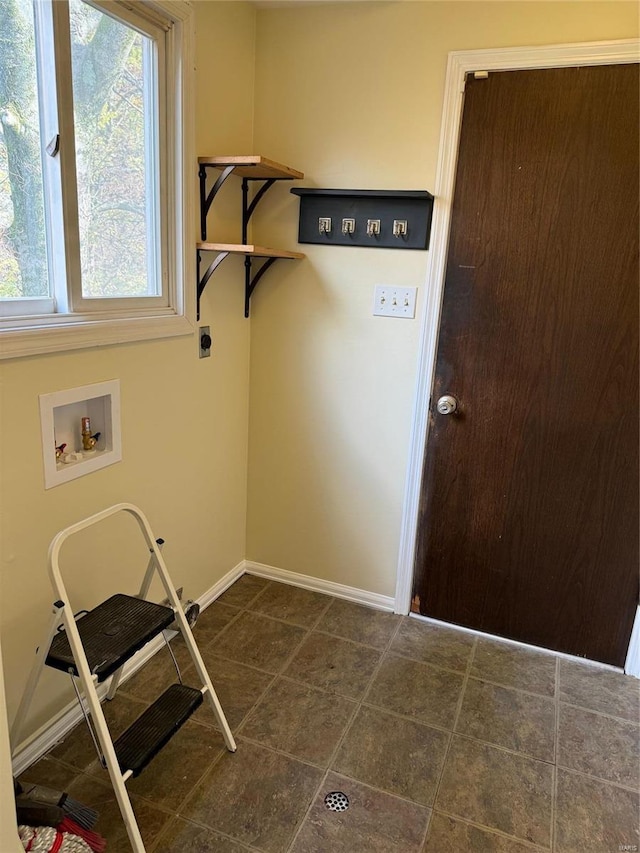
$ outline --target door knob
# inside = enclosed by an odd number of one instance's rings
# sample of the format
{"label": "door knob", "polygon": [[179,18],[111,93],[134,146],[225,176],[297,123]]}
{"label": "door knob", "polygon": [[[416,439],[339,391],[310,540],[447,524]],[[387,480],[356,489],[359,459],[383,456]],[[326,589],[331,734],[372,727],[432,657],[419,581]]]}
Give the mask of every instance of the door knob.
{"label": "door knob", "polygon": [[458,403],[455,397],[451,395],[444,395],[438,399],[436,408],[439,413],[443,415],[449,415],[454,413],[458,407]]}

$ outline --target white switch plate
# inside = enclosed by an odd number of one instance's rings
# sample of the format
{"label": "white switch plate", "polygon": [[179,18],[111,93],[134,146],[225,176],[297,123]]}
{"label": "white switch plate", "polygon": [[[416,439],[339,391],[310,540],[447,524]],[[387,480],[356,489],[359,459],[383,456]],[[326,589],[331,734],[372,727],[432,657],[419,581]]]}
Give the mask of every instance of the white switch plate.
{"label": "white switch plate", "polygon": [[391,286],[379,285],[375,287],[373,314],[377,316],[385,316],[409,318],[415,318],[417,291],[417,287],[397,287]]}

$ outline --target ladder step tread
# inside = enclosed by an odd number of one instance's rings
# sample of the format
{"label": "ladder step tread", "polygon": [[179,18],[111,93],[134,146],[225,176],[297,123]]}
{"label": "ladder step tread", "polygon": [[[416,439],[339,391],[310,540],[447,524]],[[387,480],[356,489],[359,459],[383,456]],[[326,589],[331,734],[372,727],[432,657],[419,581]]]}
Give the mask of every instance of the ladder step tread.
{"label": "ladder step tread", "polygon": [[[173,622],[175,614],[171,608],[124,594],[115,594],[82,617],[76,623],[88,662],[90,671],[97,676],[99,682],[103,682],[147,643]],[[66,632],[57,633],[51,645],[46,661],[47,666],[78,675],[78,671]]]}
{"label": "ladder step tread", "polygon": [[120,768],[123,773],[131,770],[134,777],[142,771],[203,702],[203,694],[199,689],[176,683],[170,686],[117,740],[114,745]]}

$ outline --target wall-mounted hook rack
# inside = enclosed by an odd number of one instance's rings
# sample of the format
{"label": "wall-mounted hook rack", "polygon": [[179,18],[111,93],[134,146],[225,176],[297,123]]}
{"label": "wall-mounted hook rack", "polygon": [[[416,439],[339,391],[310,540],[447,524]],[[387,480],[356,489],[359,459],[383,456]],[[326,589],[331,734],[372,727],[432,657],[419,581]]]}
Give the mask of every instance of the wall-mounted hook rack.
{"label": "wall-mounted hook rack", "polygon": [[[300,212],[298,242],[325,245],[356,246],[374,248],[413,249],[428,249],[434,198],[427,190],[380,190],[334,189],[295,187],[289,191],[300,197]],[[331,228],[331,222],[342,223],[342,227]]]}

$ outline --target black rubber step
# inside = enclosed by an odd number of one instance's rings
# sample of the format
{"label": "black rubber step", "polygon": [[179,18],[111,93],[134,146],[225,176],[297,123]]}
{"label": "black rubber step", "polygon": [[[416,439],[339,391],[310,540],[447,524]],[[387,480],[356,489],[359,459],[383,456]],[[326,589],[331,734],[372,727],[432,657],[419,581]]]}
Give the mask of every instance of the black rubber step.
{"label": "black rubber step", "polygon": [[203,702],[203,694],[199,689],[179,684],[173,684],[118,738],[114,745],[120,768],[123,773],[131,770],[134,777],[138,775]]}
{"label": "black rubber step", "polygon": [[[148,642],[173,622],[175,614],[171,608],[123,594],[116,594],[99,605],[76,622],[88,661],[90,671],[97,676],[99,682],[103,682]],[[79,674],[65,631],[57,633],[51,645],[46,661],[48,666],[67,672],[71,669],[74,674]]]}

